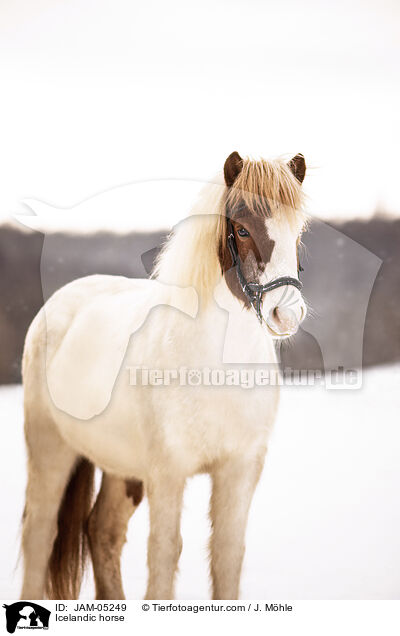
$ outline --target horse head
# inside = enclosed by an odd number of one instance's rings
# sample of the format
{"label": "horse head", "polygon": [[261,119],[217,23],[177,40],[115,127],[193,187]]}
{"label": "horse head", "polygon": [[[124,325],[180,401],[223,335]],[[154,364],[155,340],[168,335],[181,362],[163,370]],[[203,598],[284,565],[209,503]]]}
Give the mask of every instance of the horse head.
{"label": "horse head", "polygon": [[281,339],[293,335],[306,315],[306,306],[301,294],[299,246],[307,218],[302,209],[303,197],[301,185],[305,175],[306,167],[303,155],[299,154],[289,161],[243,160],[237,152],[233,152],[226,160],[224,168],[226,191],[224,202],[224,223],[220,240],[219,257],[222,271],[230,291],[249,309],[255,311],[259,319],[267,328],[272,337]]}

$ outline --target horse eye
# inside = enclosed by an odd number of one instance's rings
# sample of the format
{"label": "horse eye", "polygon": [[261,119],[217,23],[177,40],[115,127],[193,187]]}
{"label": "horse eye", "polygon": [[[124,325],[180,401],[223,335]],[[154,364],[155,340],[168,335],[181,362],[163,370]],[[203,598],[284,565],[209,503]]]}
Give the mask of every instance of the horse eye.
{"label": "horse eye", "polygon": [[237,234],[241,237],[248,237],[250,236],[249,232],[243,227],[238,230],[237,229]]}

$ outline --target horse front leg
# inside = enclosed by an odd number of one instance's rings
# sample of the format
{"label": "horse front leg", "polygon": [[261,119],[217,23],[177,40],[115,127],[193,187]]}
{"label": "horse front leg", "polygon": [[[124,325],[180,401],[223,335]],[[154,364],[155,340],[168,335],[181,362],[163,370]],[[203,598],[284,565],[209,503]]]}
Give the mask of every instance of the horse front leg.
{"label": "horse front leg", "polygon": [[175,478],[170,475],[164,475],[152,481],[147,486],[150,514],[150,534],[148,544],[148,563],[149,577],[146,595],[146,599],[172,599],[174,594],[174,581],[182,546],[180,531],[180,522],[185,479]]}
{"label": "horse front leg", "polygon": [[239,595],[239,589],[241,570],[245,547],[244,542],[250,504],[263,466],[264,454],[254,457],[247,461],[241,458],[229,459],[215,466],[211,472],[212,482],[212,492],[210,510],[212,533],[210,545],[211,571],[213,590],[213,599],[237,599]]}

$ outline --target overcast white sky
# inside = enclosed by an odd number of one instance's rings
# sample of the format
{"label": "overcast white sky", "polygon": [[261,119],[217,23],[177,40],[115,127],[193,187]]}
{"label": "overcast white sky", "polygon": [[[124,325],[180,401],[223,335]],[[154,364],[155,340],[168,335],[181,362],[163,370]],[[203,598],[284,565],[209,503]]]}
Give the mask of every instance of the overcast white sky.
{"label": "overcast white sky", "polygon": [[[56,207],[68,208],[103,191],[144,179],[207,180],[220,170],[227,155],[236,148],[241,154],[269,156],[302,152],[311,168],[306,183],[310,211],[321,217],[371,214],[378,206],[396,214],[400,212],[399,163],[400,131],[399,121],[400,103],[400,5],[398,0],[318,1],[204,0],[201,4],[178,0],[137,2],[130,0],[18,0],[0,5],[0,176],[0,217],[22,210],[21,201],[27,198],[42,200]],[[174,194],[164,206],[156,196],[154,208],[123,211],[125,227],[170,225]],[[109,198],[107,210],[99,204],[99,225],[117,226],[119,193],[114,204]]]}

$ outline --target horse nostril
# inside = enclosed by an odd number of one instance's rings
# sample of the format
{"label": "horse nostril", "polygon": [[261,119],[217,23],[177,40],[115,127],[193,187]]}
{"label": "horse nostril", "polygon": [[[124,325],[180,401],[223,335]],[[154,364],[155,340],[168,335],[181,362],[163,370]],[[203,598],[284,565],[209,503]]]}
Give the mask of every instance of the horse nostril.
{"label": "horse nostril", "polygon": [[299,322],[294,311],[289,307],[281,306],[277,306],[271,310],[271,317],[276,330],[280,333],[294,333],[297,329]]}

